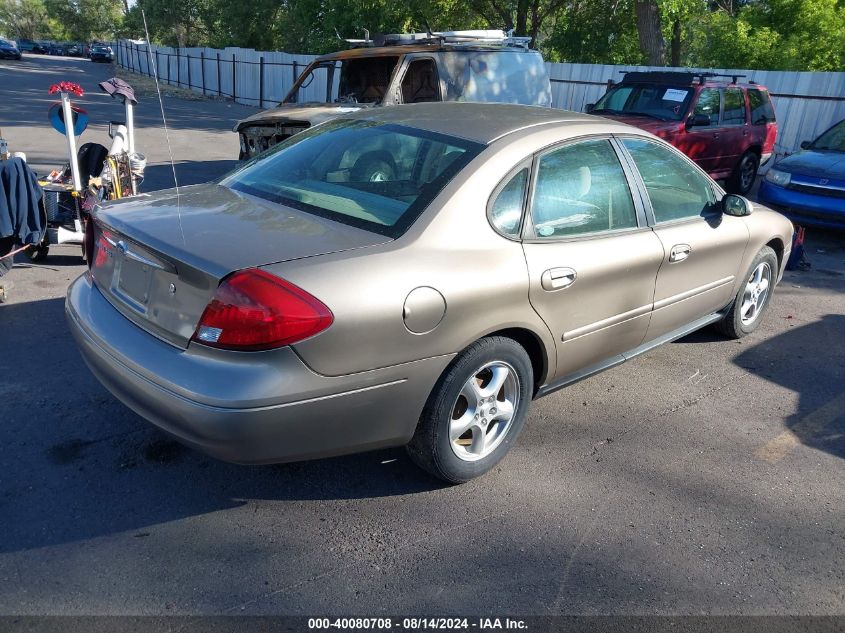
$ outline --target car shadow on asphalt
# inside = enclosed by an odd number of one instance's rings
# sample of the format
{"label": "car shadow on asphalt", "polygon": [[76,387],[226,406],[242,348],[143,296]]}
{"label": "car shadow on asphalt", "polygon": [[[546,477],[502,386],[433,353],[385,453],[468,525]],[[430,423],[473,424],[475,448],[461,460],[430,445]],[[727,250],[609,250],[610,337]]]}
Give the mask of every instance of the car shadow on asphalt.
{"label": "car shadow on asphalt", "polygon": [[412,465],[403,449],[388,449],[344,457],[268,466],[241,466],[221,462],[187,448],[162,433],[121,404],[100,385],[85,366],[66,325],[61,298],[0,305],[0,439],[4,466],[0,481],[0,511],[6,525],[0,544],[0,553],[48,546],[129,531],[141,533],[150,526],[245,505],[254,500],[268,501],[360,499],[407,495],[441,489],[445,486]]}
{"label": "car shadow on asphalt", "polygon": [[[804,445],[845,459],[845,349],[839,342],[845,339],[845,315],[829,314],[816,321],[792,328],[749,347],[733,359],[737,365],[797,394],[798,398],[797,410],[786,419],[786,432],[757,451],[757,456],[767,461],[774,462],[786,457],[793,446],[799,442]],[[761,393],[755,397],[766,397]]]}

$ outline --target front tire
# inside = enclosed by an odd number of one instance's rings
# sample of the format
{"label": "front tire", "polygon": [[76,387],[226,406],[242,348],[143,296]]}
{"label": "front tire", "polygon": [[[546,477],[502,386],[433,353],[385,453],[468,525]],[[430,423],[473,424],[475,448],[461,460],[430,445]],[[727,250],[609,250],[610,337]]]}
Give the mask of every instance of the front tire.
{"label": "front tire", "polygon": [[738,292],[728,312],[723,319],[716,324],[717,329],[726,336],[732,339],[739,339],[756,330],[759,326],[770,303],[778,270],[778,261],[775,253],[769,246],[764,246],[755,257],[745,278],[745,282]]}
{"label": "front tire", "polygon": [[516,440],[523,426],[533,393],[533,372],[530,359],[524,348],[515,341],[505,337],[488,337],[475,342],[455,358],[436,384],[423,411],[416,431],[407,449],[412,461],[432,475],[450,483],[462,483],[486,473],[502,460]]}

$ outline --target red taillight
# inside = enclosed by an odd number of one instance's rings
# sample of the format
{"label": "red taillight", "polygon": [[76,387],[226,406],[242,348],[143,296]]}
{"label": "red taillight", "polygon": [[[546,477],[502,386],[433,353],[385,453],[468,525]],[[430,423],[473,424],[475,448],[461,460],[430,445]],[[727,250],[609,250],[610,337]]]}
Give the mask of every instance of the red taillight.
{"label": "red taillight", "polygon": [[260,270],[250,269],[233,273],[221,283],[211,301],[204,311],[192,340],[213,347],[234,350],[265,350],[292,344],[314,335],[328,328],[333,323],[333,314],[324,304],[300,288],[284,280]]}

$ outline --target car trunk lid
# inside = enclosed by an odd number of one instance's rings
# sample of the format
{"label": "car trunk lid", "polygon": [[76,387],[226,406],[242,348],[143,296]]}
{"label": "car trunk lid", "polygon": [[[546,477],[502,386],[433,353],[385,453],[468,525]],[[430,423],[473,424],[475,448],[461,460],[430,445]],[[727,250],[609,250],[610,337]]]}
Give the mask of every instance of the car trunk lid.
{"label": "car trunk lid", "polygon": [[176,345],[187,346],[201,316],[221,280],[236,270],[370,246],[390,241],[387,237],[349,226],[213,184],[181,188],[179,196],[172,190],[115,204],[106,204],[95,212],[91,272],[99,289],[116,308],[137,324],[155,335]]}

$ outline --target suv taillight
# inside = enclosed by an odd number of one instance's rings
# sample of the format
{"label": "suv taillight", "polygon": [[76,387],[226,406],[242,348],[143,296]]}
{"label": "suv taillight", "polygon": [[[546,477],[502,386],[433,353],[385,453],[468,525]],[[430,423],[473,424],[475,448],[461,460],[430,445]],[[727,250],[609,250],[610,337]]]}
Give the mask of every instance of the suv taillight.
{"label": "suv taillight", "polygon": [[250,351],[272,349],[301,341],[327,329],[333,322],[333,314],[322,302],[295,285],[261,270],[247,269],[233,274],[223,281],[203,313],[192,340],[211,347],[233,350]]}

